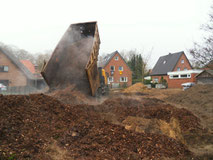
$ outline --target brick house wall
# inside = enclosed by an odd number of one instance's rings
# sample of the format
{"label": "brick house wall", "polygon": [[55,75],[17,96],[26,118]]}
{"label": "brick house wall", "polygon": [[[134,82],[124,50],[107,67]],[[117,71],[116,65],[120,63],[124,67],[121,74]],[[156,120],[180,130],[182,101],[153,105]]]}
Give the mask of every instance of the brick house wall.
{"label": "brick house wall", "polygon": [[168,79],[167,83],[168,81],[168,88],[182,88],[181,84],[184,83],[190,82],[194,82],[195,83],[196,82],[196,78],[194,77],[198,74],[195,73],[192,73],[191,76],[191,78],[179,79]]}
{"label": "brick house wall", "polygon": [[0,80],[9,80],[9,84],[8,84],[10,87],[15,86],[26,86],[27,84],[27,79],[23,72],[21,72],[17,66],[12,63],[10,59],[9,60],[7,56],[0,52],[0,66],[8,66],[9,69],[8,72],[0,72]]}
{"label": "brick house wall", "polygon": [[[109,77],[113,77],[113,82],[110,83],[110,86],[112,86],[112,83],[119,83],[121,87],[122,86],[126,83],[128,87],[129,86],[132,85],[132,73],[131,71],[124,60],[121,58],[120,54],[116,53],[111,59],[108,64],[104,67],[105,71],[109,73]],[[127,82],[120,82],[120,77],[127,77]],[[114,66],[115,68],[115,70],[113,76],[111,76],[111,66]],[[119,66],[122,66],[123,68],[122,74],[120,74],[119,70]],[[119,57],[118,58],[116,61],[115,57]]]}
{"label": "brick house wall", "polygon": [[[186,54],[182,54],[179,60],[178,61],[178,62],[175,67],[173,71],[178,71],[178,68],[180,68],[180,71],[183,71],[184,69],[191,70],[192,68],[190,64],[190,63],[185,55]],[[183,59],[184,63],[181,63]]]}

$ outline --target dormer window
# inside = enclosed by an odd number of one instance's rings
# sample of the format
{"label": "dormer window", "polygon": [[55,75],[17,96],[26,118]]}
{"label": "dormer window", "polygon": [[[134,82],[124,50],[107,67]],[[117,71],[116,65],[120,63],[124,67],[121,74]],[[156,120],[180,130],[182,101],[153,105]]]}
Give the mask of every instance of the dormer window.
{"label": "dormer window", "polygon": [[163,64],[166,64],[166,60],[165,61],[164,59]]}

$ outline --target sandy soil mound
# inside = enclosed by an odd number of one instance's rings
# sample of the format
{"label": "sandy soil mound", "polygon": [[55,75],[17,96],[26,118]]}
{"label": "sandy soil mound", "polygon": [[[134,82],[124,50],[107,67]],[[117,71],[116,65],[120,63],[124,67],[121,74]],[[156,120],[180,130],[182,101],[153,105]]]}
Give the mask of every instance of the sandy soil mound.
{"label": "sandy soil mound", "polygon": [[130,93],[141,92],[147,89],[148,88],[141,83],[137,83],[133,85],[125,89],[124,89],[123,93]]}
{"label": "sandy soil mound", "polygon": [[[52,97],[41,94],[25,96],[0,96],[0,152],[0,159],[43,159],[47,160],[54,159],[124,159],[141,159],[145,158],[152,159],[162,159],[162,157],[172,157],[176,159],[183,159],[186,157],[191,156],[191,152],[180,142],[170,137],[158,134],[144,133],[138,133],[127,130],[122,126],[111,124],[110,122],[103,120],[100,116],[100,111],[106,111],[107,108],[117,113],[121,111],[121,118],[124,115],[128,116],[132,115],[143,114],[143,110],[140,109],[141,103],[133,100],[127,101],[128,100],[119,101],[119,99],[115,99],[111,102],[107,101],[98,106],[78,105],[65,105]],[[147,114],[151,117],[158,117],[158,114]],[[166,118],[169,114],[165,114]]]}
{"label": "sandy soil mound", "polygon": [[178,120],[172,117],[169,123],[163,120],[159,120],[154,118],[152,119],[148,119],[140,117],[137,117],[129,116],[121,123],[125,125],[125,129],[130,130],[141,133],[150,133],[161,134],[166,135],[172,138],[179,140],[183,143],[185,144],[185,142],[181,132],[180,125]]}

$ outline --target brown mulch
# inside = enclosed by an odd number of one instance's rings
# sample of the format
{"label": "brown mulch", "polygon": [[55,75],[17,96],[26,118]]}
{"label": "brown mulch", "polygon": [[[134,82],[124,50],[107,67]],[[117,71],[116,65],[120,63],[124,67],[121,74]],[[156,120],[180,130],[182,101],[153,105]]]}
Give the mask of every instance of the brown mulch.
{"label": "brown mulch", "polygon": [[[22,96],[0,96],[0,160],[7,159],[10,157],[16,157],[13,159],[53,159],[49,153],[48,147],[52,142],[54,140],[60,148],[67,151],[65,155],[71,159],[141,159],[146,157],[150,159],[161,159],[161,157],[173,157],[176,159],[184,159],[185,157],[192,156],[192,153],[180,142],[163,135],[143,133],[137,133],[127,130],[121,126],[111,124],[108,122],[101,119],[99,112],[110,111],[122,114],[120,117],[128,115],[135,115],[139,114],[144,115],[145,111],[144,108],[154,108],[152,107],[143,107],[145,105],[138,101],[129,99],[114,99],[105,101],[104,103],[98,106],[80,105],[66,105],[57,100],[52,97],[41,94],[34,94],[36,95]],[[150,115],[149,114],[144,116],[158,117],[158,114]],[[188,113],[187,113],[188,116],[193,116]]]}
{"label": "brown mulch", "polygon": [[191,88],[188,89],[179,93],[171,95],[165,99],[165,100],[174,104],[178,104],[187,109],[188,110],[192,111],[194,113],[202,120],[202,124],[207,128],[208,128],[213,131],[213,97],[213,85],[209,84],[207,85],[196,85]]}
{"label": "brown mulch", "polygon": [[160,100],[153,98],[143,98],[141,101],[128,98],[116,98],[112,99],[108,99],[98,107],[98,110],[101,110],[101,112],[110,112],[116,114],[117,117],[120,122],[124,120],[127,116],[134,116],[146,118],[150,118],[148,119],[154,118],[164,120],[168,123],[172,117],[173,117],[179,120],[181,129],[183,131],[194,131],[202,129],[201,125],[200,124],[200,119],[191,112],[186,109],[182,108],[177,108],[168,104],[164,104],[164,102]]}
{"label": "brown mulch", "polygon": [[80,104],[85,104],[92,100],[91,96],[89,99],[88,96],[86,94],[76,89],[76,87],[72,85],[70,85],[65,88],[51,91],[48,95],[53,97],[61,101],[62,103],[75,105]]}

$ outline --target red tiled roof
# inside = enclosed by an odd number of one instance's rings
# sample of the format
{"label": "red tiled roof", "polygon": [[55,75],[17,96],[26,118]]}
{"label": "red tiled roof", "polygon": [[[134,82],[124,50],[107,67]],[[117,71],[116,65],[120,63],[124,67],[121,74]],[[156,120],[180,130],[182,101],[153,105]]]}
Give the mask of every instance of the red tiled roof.
{"label": "red tiled roof", "polygon": [[30,62],[32,61],[26,60],[20,60],[20,61],[31,73],[35,74],[36,73],[34,65]]}

